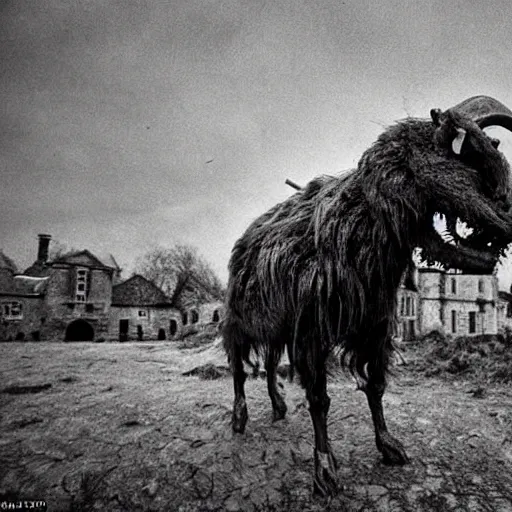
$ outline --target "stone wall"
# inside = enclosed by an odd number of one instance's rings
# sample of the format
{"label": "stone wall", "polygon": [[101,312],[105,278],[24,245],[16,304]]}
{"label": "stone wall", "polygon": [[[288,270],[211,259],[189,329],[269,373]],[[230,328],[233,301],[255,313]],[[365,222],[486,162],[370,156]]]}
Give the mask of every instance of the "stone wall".
{"label": "stone wall", "polygon": [[396,332],[397,338],[407,341],[415,339],[418,333],[418,320],[417,322],[419,307],[418,292],[401,287],[398,291],[397,296],[397,311],[398,323]]}
{"label": "stone wall", "polygon": [[[131,306],[112,306],[110,310],[108,334],[109,339],[113,341],[120,341],[120,320],[128,320],[128,337],[127,341],[148,340],[158,340],[162,329],[166,339],[171,340],[179,338],[182,332],[182,322],[180,313],[177,309],[142,306],[133,307]],[[172,332],[171,320],[175,322],[176,332]]]}
{"label": "stone wall", "polygon": [[34,297],[24,297],[4,295],[0,297],[0,307],[3,307],[3,303],[20,302],[22,315],[19,319],[7,319],[2,317],[0,320],[0,341],[12,341],[18,339],[23,339],[26,341],[37,341],[44,339],[43,332],[45,325],[44,303],[42,298]]}
{"label": "stone wall", "polygon": [[89,283],[89,292],[86,303],[75,302],[74,274],[77,267],[54,267],[48,280],[46,291],[46,313],[49,319],[44,328],[44,339],[63,341],[66,336],[66,330],[71,323],[78,319],[86,321],[94,330],[94,339],[103,338],[108,338],[109,320],[112,286],[112,276],[110,272],[100,269],[91,269],[91,275]]}
{"label": "stone wall", "polygon": [[223,302],[219,301],[215,301],[202,304],[194,305],[189,305],[182,314],[183,326],[183,334],[191,333],[197,331],[218,328],[223,319],[225,314],[225,310]]}
{"label": "stone wall", "polygon": [[[436,270],[429,269],[419,271],[419,286],[421,298],[420,316],[419,320],[421,333],[425,334],[433,330],[438,330],[454,336],[468,335],[473,336],[484,334],[496,334],[498,330],[498,310],[497,306],[498,294],[498,286],[496,277],[492,275],[478,275],[447,273]],[[475,320],[473,332],[470,332],[470,312]]]}

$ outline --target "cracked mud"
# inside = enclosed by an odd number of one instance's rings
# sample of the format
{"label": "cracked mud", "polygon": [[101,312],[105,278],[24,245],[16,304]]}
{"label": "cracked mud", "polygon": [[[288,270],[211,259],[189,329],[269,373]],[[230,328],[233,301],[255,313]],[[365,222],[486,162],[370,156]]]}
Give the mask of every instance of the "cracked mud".
{"label": "cracked mud", "polygon": [[[348,377],[334,375],[328,387],[332,400],[329,418],[331,443],[338,462],[338,493],[330,502],[312,497],[313,461],[313,431],[303,392],[297,384],[280,380],[289,411],[285,420],[274,422],[264,379],[248,379],[246,386],[249,420],[244,436],[231,433],[232,381],[225,371],[226,361],[218,343],[205,348],[180,350],[167,342],[151,345],[140,343],[110,344],[0,343],[0,391],[12,390],[0,393],[0,492],[3,496],[46,500],[51,511],[92,510],[127,511],[318,511],[323,510],[364,511],[512,511],[512,388],[487,387],[484,394],[471,393],[475,383],[441,381],[409,372],[408,367],[399,367],[384,398],[390,431],[404,443],[412,463],[402,467],[384,466],[375,444],[367,403]],[[213,379],[205,381],[195,369],[202,366],[212,373]]]}

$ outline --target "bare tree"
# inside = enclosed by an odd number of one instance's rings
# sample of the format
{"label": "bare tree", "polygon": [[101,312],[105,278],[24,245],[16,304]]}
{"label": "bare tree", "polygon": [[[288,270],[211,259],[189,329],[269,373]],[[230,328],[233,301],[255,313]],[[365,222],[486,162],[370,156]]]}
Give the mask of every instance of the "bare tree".
{"label": "bare tree", "polygon": [[172,305],[180,309],[190,302],[203,302],[223,299],[224,290],[221,282],[205,259],[199,255],[196,248],[188,245],[177,245],[171,248],[157,247],[150,250],[136,261],[135,272],[142,275],[163,290],[166,295],[170,297]]}

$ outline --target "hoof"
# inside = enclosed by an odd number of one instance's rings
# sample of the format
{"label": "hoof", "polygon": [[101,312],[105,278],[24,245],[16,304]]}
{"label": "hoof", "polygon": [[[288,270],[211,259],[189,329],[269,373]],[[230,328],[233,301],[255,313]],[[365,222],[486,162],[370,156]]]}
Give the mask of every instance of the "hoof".
{"label": "hoof", "polygon": [[332,453],[328,452],[326,453],[315,450],[315,475],[313,489],[313,494],[322,497],[331,497],[338,491],[337,478],[337,463]]}
{"label": "hoof", "polygon": [[248,414],[246,405],[244,400],[244,403],[235,404],[232,416],[232,426],[233,432],[243,434],[245,430],[246,425],[248,418]]}
{"label": "hoof", "polygon": [[388,465],[403,465],[409,463],[410,461],[401,442],[396,439],[386,432],[387,433],[381,434],[380,441],[377,441],[377,446],[383,457],[383,462]]}

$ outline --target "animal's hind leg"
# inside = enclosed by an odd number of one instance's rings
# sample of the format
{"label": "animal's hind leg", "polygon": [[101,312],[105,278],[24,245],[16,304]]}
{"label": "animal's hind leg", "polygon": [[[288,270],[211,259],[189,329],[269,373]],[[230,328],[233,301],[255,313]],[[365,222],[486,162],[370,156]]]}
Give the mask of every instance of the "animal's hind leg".
{"label": "animal's hind leg", "polygon": [[302,385],[306,388],[306,394],[310,407],[309,409],[314,429],[315,437],[315,464],[314,493],[323,496],[328,496],[334,494],[337,489],[337,463],[331,449],[327,432],[327,418],[330,405],[330,399],[327,393],[325,367],[323,363],[315,372],[315,376],[306,368],[301,368],[300,373]]}
{"label": "animal's hind leg", "polygon": [[385,376],[385,369],[378,364],[368,365],[368,380],[366,385],[363,389],[366,395],[371,413],[374,426],[376,443],[378,450],[382,453],[384,462],[393,465],[402,465],[408,463],[409,459],[401,442],[389,434],[384,416],[382,398],[386,387]]}
{"label": "animal's hind leg", "polygon": [[234,389],[235,396],[234,401],[232,417],[232,427],[234,432],[243,433],[248,419],[248,415],[245,395],[244,384],[247,376],[243,368],[242,349],[239,343],[235,340],[232,346],[231,365],[233,375]]}
{"label": "animal's hind leg", "polygon": [[282,419],[286,416],[287,408],[286,403],[277,389],[276,368],[279,361],[279,357],[271,351],[267,356],[266,363],[267,380],[268,392],[272,403],[273,413],[273,421],[277,421]]}

